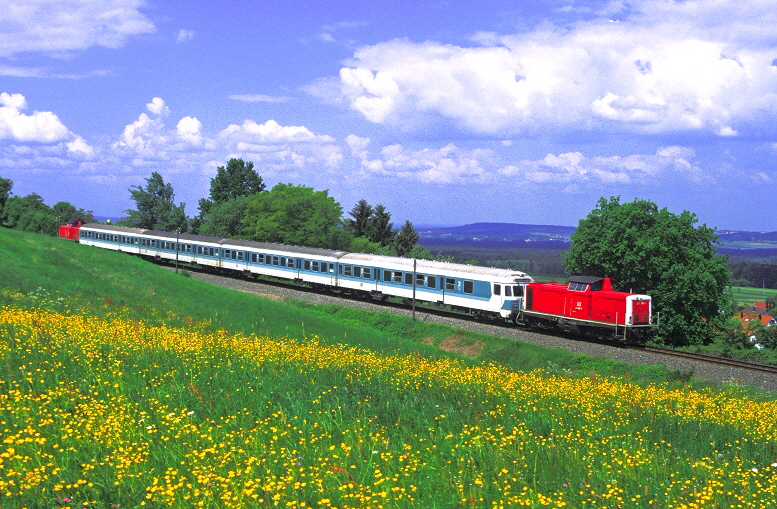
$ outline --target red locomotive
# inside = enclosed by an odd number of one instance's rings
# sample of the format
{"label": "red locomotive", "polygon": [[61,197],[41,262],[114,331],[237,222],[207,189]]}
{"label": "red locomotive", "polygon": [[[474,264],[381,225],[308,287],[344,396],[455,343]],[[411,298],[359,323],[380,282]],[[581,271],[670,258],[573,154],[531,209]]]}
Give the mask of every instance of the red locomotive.
{"label": "red locomotive", "polygon": [[79,233],[82,222],[78,221],[77,223],[73,222],[63,225],[59,226],[59,237],[63,239],[76,241],[77,243],[79,240]]}
{"label": "red locomotive", "polygon": [[525,307],[519,320],[530,326],[573,333],[583,336],[613,339],[626,343],[644,343],[653,333],[650,296],[615,291],[609,278],[574,276],[568,278],[568,284],[541,283],[531,283],[526,286]]}

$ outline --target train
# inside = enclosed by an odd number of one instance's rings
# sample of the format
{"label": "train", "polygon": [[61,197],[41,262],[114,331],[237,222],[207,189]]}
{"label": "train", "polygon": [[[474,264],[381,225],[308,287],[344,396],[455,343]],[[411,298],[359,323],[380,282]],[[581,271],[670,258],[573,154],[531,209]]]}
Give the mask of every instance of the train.
{"label": "train", "polygon": [[150,259],[171,261],[226,273],[247,276],[268,276],[298,283],[319,290],[336,290],[380,300],[395,297],[426,303],[470,315],[477,319],[509,321],[540,329],[630,344],[644,344],[654,333],[651,296],[616,291],[611,280],[605,277],[571,276],[566,284],[535,282],[532,277],[521,271],[452,263],[295,246],[91,223],[62,225],[58,236],[86,245],[131,254]]}

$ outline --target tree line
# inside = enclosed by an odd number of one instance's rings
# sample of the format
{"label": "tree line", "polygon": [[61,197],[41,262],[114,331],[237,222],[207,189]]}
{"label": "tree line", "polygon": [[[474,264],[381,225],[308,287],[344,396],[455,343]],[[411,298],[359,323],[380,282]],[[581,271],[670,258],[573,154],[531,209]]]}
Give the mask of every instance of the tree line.
{"label": "tree line", "polygon": [[10,179],[0,178],[0,225],[24,231],[49,235],[56,235],[61,224],[95,222],[92,212],[78,208],[66,201],[57,202],[53,207],[45,204],[42,197],[36,193],[32,193],[25,196],[16,196],[12,193],[13,183]]}
{"label": "tree line", "polygon": [[382,205],[371,206],[366,200],[360,200],[343,220],[343,207],[326,191],[317,191],[309,187],[287,183],[279,183],[269,190],[252,163],[234,157],[224,166],[218,166],[216,176],[211,179],[209,196],[198,200],[198,215],[190,218],[185,215],[185,203],[176,204],[174,190],[159,173],[153,172],[144,186],[131,186],[130,191],[131,198],[136,204],[136,209],[126,210],[126,216],[118,224],[131,227],[169,231],[188,232],[207,236],[378,254],[432,259],[431,253],[416,244],[419,237],[411,221],[406,221],[399,231],[394,229],[390,212]]}

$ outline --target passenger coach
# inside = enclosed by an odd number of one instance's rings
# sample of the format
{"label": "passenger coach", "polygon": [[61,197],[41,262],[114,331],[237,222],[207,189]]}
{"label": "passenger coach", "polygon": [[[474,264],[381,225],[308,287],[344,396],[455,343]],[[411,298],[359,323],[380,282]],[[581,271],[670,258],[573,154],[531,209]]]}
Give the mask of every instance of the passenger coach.
{"label": "passenger coach", "polygon": [[289,246],[274,244],[97,224],[85,224],[80,229],[80,243],[156,259],[177,260],[184,263],[238,273],[271,276],[306,284],[316,288],[336,288],[353,293],[361,293],[376,298],[397,297],[429,302],[441,307],[449,306],[453,309],[472,314],[479,318],[502,318],[515,320],[523,308],[525,287],[534,280],[523,272],[450,263],[355,253],[334,250]]}

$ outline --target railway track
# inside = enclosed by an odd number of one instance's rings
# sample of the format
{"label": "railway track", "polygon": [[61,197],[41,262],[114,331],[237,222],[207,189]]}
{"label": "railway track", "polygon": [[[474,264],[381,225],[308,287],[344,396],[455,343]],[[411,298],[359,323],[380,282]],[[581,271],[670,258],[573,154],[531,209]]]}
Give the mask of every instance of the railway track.
{"label": "railway track", "polygon": [[640,347],[633,347],[645,352],[702,362],[723,366],[734,367],[759,372],[777,375],[777,366],[770,365],[730,359],[680,351],[654,347],[642,346]]}

